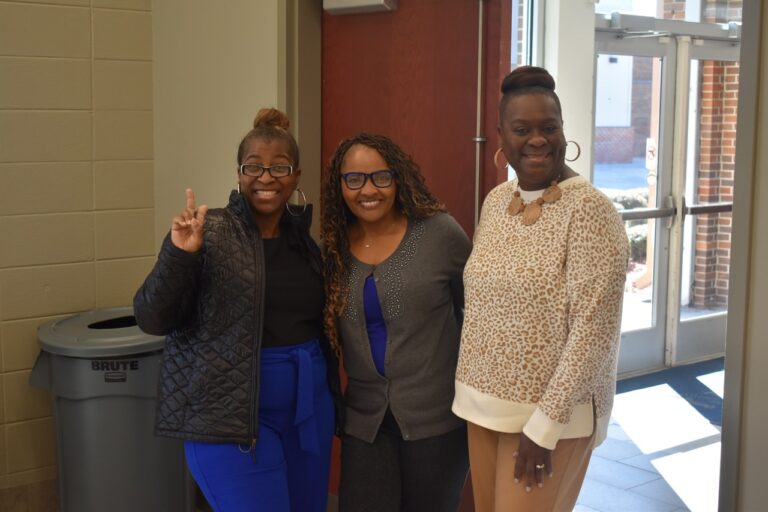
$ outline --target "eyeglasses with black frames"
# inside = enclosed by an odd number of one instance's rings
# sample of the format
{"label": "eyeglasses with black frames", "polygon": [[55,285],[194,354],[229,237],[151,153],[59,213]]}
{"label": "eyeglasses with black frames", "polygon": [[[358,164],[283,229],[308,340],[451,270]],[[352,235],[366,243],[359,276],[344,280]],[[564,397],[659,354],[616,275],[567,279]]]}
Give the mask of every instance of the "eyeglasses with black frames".
{"label": "eyeglasses with black frames", "polygon": [[341,174],[341,177],[348,189],[355,190],[363,188],[369,179],[374,186],[378,188],[386,188],[391,186],[394,180],[394,171],[390,170],[380,170],[369,173],[357,172],[350,172]]}
{"label": "eyeglasses with black frames", "polygon": [[241,174],[257,178],[261,177],[264,172],[268,172],[271,177],[276,179],[292,175],[294,166],[286,164],[281,164],[270,166],[264,166],[259,164],[249,163],[239,165],[239,171]]}

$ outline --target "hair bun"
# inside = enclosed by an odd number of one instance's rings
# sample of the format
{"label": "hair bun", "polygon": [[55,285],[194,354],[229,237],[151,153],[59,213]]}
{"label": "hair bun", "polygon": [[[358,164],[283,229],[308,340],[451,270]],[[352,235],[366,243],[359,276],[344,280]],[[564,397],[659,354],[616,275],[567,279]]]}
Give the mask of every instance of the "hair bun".
{"label": "hair bun", "polygon": [[289,119],[286,114],[279,110],[274,108],[261,108],[258,112],[254,120],[253,126],[254,128],[265,127],[276,127],[287,131],[290,125]]}
{"label": "hair bun", "polygon": [[535,87],[541,87],[553,91],[555,90],[555,83],[554,79],[546,69],[540,67],[530,66],[520,66],[515,69],[504,78],[501,85],[501,92],[505,95],[517,90]]}

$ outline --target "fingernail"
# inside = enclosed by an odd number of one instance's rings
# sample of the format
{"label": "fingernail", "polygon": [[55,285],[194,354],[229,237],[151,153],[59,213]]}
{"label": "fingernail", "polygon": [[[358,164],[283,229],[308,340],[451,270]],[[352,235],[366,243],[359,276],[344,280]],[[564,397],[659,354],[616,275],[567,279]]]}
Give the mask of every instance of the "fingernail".
{"label": "fingernail", "polygon": [[519,456],[518,455],[518,452],[516,451],[514,451],[512,456],[515,457]]}
{"label": "fingernail", "polygon": [[514,482],[517,483],[519,483],[519,479],[518,478],[514,478]]}
{"label": "fingernail", "polygon": [[531,492],[531,488],[530,486],[526,486],[525,489],[525,490],[527,493]]}
{"label": "fingernail", "polygon": [[538,484],[538,488],[543,488],[543,483],[538,483],[537,486]]}
{"label": "fingernail", "polygon": [[548,474],[549,478],[552,478],[553,476],[553,472],[551,472]]}

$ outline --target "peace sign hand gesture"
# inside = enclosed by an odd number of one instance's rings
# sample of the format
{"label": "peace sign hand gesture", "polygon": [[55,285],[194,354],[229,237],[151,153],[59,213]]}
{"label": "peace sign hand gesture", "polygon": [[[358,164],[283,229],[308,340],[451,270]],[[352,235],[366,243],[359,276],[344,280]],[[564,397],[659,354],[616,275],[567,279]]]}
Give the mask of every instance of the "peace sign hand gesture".
{"label": "peace sign hand gesture", "polygon": [[203,205],[196,209],[195,204],[195,197],[192,189],[188,188],[186,191],[186,208],[178,215],[173,219],[171,229],[171,241],[176,247],[188,252],[197,252],[202,247],[203,239],[203,226],[208,207]]}

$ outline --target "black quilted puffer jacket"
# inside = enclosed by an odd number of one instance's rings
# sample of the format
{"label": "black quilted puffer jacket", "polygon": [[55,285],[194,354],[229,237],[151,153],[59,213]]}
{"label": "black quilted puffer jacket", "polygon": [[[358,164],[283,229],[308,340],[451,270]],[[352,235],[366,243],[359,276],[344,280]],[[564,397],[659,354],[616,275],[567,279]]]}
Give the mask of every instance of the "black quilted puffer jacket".
{"label": "black quilted puffer jacket", "polygon": [[[159,435],[210,442],[231,442],[251,444],[258,438],[259,374],[265,276],[262,241],[246,200],[234,190],[226,208],[209,210],[205,220],[203,248],[196,253],[188,253],[174,246],[167,235],[155,266],[134,297],[134,311],[139,327],[147,333],[166,336],[159,386],[155,431]],[[305,254],[312,268],[321,273],[320,251],[309,235],[310,207],[301,218],[283,214],[281,232],[291,246]],[[321,343],[327,359],[329,382],[337,407],[337,421],[340,404],[338,362],[324,339]]]}

